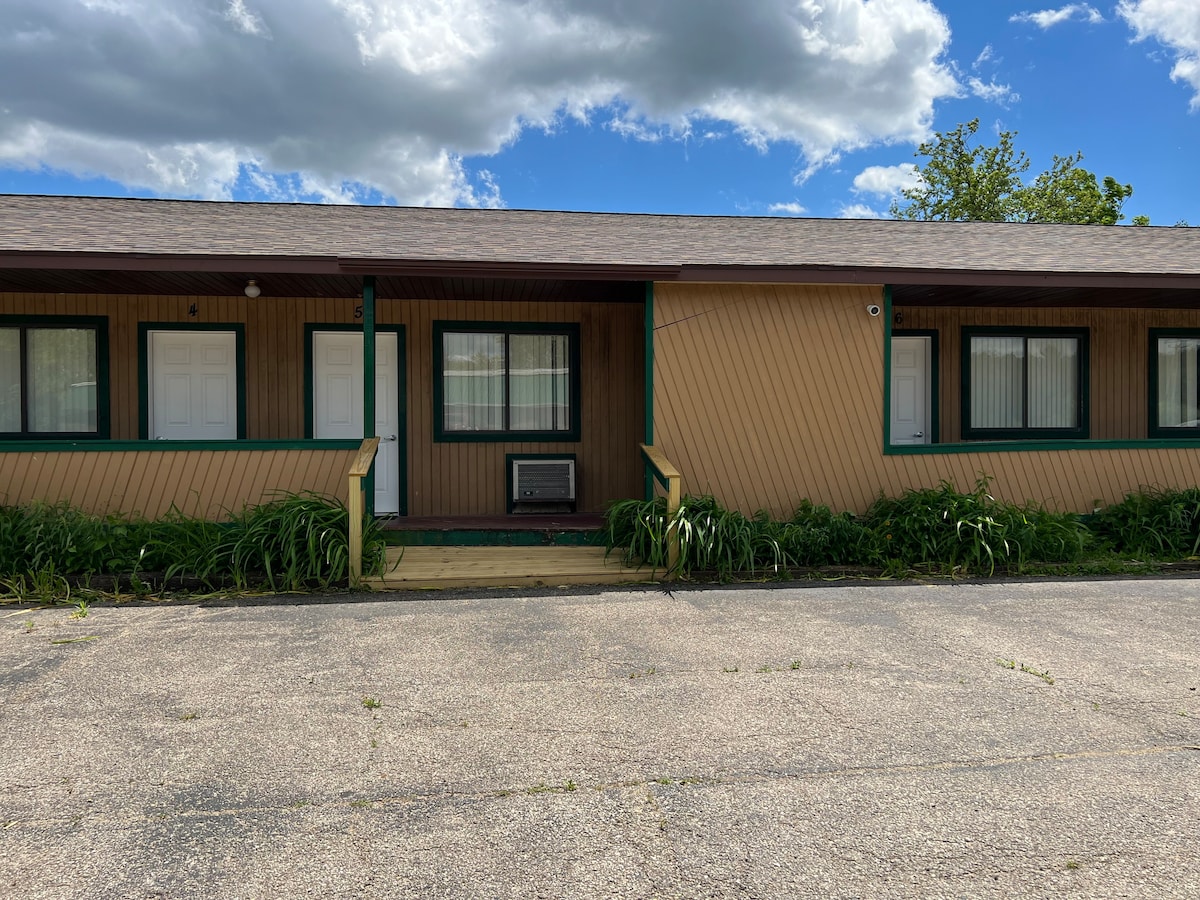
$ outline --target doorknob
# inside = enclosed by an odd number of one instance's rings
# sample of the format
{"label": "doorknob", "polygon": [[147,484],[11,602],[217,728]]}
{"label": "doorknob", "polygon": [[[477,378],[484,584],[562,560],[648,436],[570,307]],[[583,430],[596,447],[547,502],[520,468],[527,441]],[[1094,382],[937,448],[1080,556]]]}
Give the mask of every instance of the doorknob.
{"label": "doorknob", "polygon": [[391,435],[380,438],[381,442],[394,442],[398,439],[396,433]]}
{"label": "doorknob", "polygon": [[924,436],[924,431],[920,431],[913,434],[914,439],[915,438],[923,438]]}

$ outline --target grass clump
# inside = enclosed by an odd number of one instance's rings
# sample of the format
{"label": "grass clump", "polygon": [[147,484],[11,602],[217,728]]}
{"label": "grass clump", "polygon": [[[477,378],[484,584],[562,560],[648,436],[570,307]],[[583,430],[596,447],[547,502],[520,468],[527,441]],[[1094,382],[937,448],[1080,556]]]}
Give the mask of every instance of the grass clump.
{"label": "grass clump", "polygon": [[1099,538],[1108,542],[1118,555],[1158,559],[1178,559],[1196,556],[1200,550],[1200,486],[1179,490],[1149,488],[1127,494],[1122,501],[1101,510],[1093,516],[1091,526]]}
{"label": "grass clump", "polygon": [[865,514],[866,525],[878,536],[881,556],[906,566],[925,565],[950,573],[957,571],[991,575],[998,567],[1019,572],[1027,561],[1047,563],[1072,562],[1081,558],[1091,539],[1078,514],[1050,512],[1035,504],[1017,505],[999,502],[989,493],[989,478],[981,477],[971,492],[962,493],[945,480],[937,488],[907,491],[897,498],[880,497]]}
{"label": "grass clump", "polygon": [[[712,496],[684,497],[675,515],[668,517],[664,499],[620,501],[609,508],[605,538],[610,552],[620,549],[627,564],[639,564],[666,571],[668,538],[673,529],[679,534],[680,558],[673,575],[687,578],[700,573],[722,580],[752,577],[785,577],[821,568],[835,567],[901,573],[915,570],[948,575],[991,575],[997,571],[1024,572],[1029,565],[1089,565],[1088,560],[1107,560],[1105,541],[1092,532],[1079,514],[1054,512],[1032,503],[1021,505],[1000,502],[990,494],[988,477],[981,477],[971,491],[961,492],[947,481],[934,488],[907,491],[896,497],[880,496],[861,517],[802,500],[789,520],[779,521],[761,512],[752,517],[722,508]],[[1193,542],[1200,546],[1200,491],[1190,520],[1199,532]]]}
{"label": "grass clump", "polygon": [[[293,591],[347,584],[349,579],[348,510],[340,500],[312,493],[288,493],[215,522],[184,516],[176,507],[160,520],[91,515],[65,505],[0,506],[0,586],[19,599],[49,599],[69,593],[71,583],[84,584],[93,576],[109,577],[115,584],[127,583],[135,595],[149,594],[152,583],[189,582],[211,589],[265,587],[273,591]],[[384,544],[380,528],[372,518],[364,522],[363,574],[380,574],[384,563]]]}

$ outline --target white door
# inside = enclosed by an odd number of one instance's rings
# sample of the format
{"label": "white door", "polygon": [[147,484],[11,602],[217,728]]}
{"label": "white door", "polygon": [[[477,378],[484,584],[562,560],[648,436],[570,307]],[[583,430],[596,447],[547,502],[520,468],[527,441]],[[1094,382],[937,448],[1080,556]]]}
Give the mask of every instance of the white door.
{"label": "white door", "polygon": [[[363,435],[363,340],[361,332],[313,332],[313,436],[318,439],[361,439]],[[375,465],[375,514],[396,514],[400,508],[399,472],[400,450],[399,343],[395,332],[378,332],[376,336],[376,413],[375,432],[381,439]]]}
{"label": "white door", "polygon": [[892,445],[930,444],[931,378],[931,336],[894,336],[892,340],[891,367],[890,435]]}
{"label": "white door", "polygon": [[238,409],[236,335],[231,331],[165,331],[148,331],[148,437],[157,440],[237,440]]}

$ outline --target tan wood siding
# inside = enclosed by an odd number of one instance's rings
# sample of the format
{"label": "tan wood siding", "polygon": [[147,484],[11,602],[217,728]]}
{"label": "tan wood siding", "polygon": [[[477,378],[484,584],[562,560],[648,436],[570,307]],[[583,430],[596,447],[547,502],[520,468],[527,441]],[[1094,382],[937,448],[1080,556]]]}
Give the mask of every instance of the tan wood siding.
{"label": "tan wood siding", "polygon": [[[1107,505],[1139,486],[1183,487],[1200,484],[1200,447],[951,453],[887,457],[882,453],[883,391],[883,319],[868,316],[865,305],[880,302],[881,287],[706,285],[657,284],[655,288],[655,442],[681,470],[686,493],[712,493],[728,507],[788,516],[803,498],[841,510],[864,511],[878,494],[934,486],[945,478],[967,490],[982,472],[993,477],[993,494],[1017,502],[1035,499],[1065,510],[1090,511],[1096,501]],[[1200,325],[1200,312],[1160,310],[1010,310],[904,309],[903,328],[938,328],[941,345],[942,397],[944,439],[958,437],[959,327],[963,324],[1084,324],[1091,328],[1093,436],[1127,440],[1145,437],[1147,328]],[[1107,356],[1119,360],[1112,373],[1100,371]]]}
{"label": "tan wood siding", "polygon": [[1148,345],[1150,328],[1200,328],[1200,310],[1081,308],[964,308],[904,307],[901,328],[933,329],[938,331],[940,383],[939,398],[942,443],[961,440],[961,327],[974,325],[1087,327],[1089,331],[1089,357],[1090,437],[1094,439],[1135,440],[1148,436]]}
{"label": "tan wood siding", "polygon": [[[380,300],[376,308],[379,325],[405,325],[406,358],[409,512],[414,515],[496,514],[505,512],[505,454],[510,453],[576,453],[580,511],[600,511],[610,500],[641,495],[642,481],[639,442],[644,438],[643,317],[641,304],[590,302],[525,302]],[[108,315],[110,348],[111,437],[115,440],[138,439],[138,322],[245,324],[247,439],[281,441],[305,436],[304,324],[352,324],[360,299],[123,296],[0,293],[0,314]],[[580,442],[434,443],[433,438],[432,379],[433,322],[437,320],[512,321],[575,323],[580,324],[582,433]]]}
{"label": "tan wood siding", "polygon": [[229,511],[240,511],[244,503],[259,504],[281,491],[313,491],[346,500],[346,473],[355,450],[288,449],[282,450],[160,451],[108,451],[18,452],[0,453],[0,503],[17,504],[37,501],[55,504],[64,501],[77,508],[98,514],[116,512],[155,518],[166,514],[173,505],[188,515],[211,519],[221,518]]}

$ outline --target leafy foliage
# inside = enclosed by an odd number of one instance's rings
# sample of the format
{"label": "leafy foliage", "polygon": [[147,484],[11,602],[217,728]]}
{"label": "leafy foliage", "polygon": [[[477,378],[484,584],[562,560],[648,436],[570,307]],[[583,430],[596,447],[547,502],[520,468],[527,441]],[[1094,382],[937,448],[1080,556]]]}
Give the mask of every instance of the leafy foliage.
{"label": "leafy foliage", "polygon": [[[38,573],[54,573],[56,577],[98,575],[125,576],[135,579],[152,572],[164,581],[174,578],[192,579],[210,587],[264,585],[273,590],[296,590],[347,583],[349,575],[348,511],[341,501],[311,493],[285,494],[260,506],[248,506],[225,521],[217,523],[187,517],[175,509],[159,521],[90,515],[63,504],[0,507],[0,578],[23,578]],[[385,548],[379,526],[369,518],[364,524],[364,573],[381,573]]]}
{"label": "leafy foliage", "polygon": [[684,497],[674,518],[668,519],[664,501],[622,501],[609,508],[606,540],[610,551],[620,548],[628,565],[641,563],[658,570],[667,568],[667,540],[671,527],[679,530],[681,554],[676,574],[686,577],[703,572],[724,580],[735,577],[791,574],[828,566],[879,567],[897,573],[916,567],[949,574],[992,574],[998,567],[1017,572],[1029,562],[1049,563],[1078,562],[1096,543],[1078,514],[1050,512],[1034,504],[1020,506],[998,502],[988,492],[988,478],[981,478],[970,493],[960,493],[948,481],[933,489],[908,491],[896,498],[880,497],[862,517],[802,501],[790,521],[775,521],[762,512],[751,518],[722,508],[712,497]]}
{"label": "leafy foliage", "polygon": [[1026,184],[1023,177],[1030,167],[1030,159],[1014,147],[1015,131],[1001,131],[996,145],[988,146],[971,143],[979,128],[978,118],[945,132],[937,132],[934,139],[920,145],[915,155],[929,158],[923,167],[917,167],[922,183],[900,193],[907,203],[893,202],[889,212],[896,218],[915,220],[994,221],[1113,225],[1122,220],[1124,203],[1133,193],[1132,186],[1107,176],[1100,182],[1095,174],[1079,166],[1083,153],[1053,157],[1051,167]]}
{"label": "leafy foliage", "polygon": [[1023,507],[997,502],[989,492],[989,479],[981,477],[971,492],[961,493],[945,480],[938,488],[908,491],[898,498],[879,498],[864,517],[883,539],[886,557],[909,566],[916,564],[935,564],[944,569],[991,574],[998,565],[1018,569],[1027,561],[1066,562],[1078,560],[1088,543],[1088,534],[1078,515],[1070,513],[1052,513],[1032,503]]}
{"label": "leafy foliage", "polygon": [[1200,487],[1181,490],[1151,489],[1129,494],[1119,503],[1100,511],[1093,519],[1093,528],[1101,538],[1110,542],[1118,554],[1155,559],[1167,559],[1194,556],[1200,551]]}

